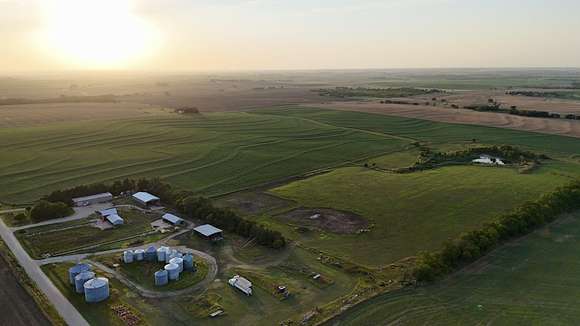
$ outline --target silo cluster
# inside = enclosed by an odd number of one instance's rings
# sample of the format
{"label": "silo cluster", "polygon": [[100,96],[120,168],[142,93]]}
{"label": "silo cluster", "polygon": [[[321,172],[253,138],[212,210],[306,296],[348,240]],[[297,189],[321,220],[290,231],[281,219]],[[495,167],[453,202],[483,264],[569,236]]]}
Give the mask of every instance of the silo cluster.
{"label": "silo cluster", "polygon": [[80,263],[69,268],[68,273],[69,281],[74,287],[76,293],[85,295],[85,302],[90,303],[101,302],[109,297],[109,283],[108,279],[101,277],[96,277],[95,273],[91,271],[91,266],[84,263]]}

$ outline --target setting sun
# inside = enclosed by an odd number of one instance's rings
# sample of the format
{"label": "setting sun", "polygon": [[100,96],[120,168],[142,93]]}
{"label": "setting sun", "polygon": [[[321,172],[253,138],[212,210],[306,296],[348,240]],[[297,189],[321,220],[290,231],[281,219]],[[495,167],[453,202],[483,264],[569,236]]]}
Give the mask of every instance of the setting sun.
{"label": "setting sun", "polygon": [[154,49],[154,45],[158,39],[157,32],[149,23],[135,14],[132,10],[132,2],[125,0],[107,0],[95,1],[73,0],[59,0],[48,3],[45,9],[46,25],[41,33],[41,42],[45,44],[52,55],[65,62],[80,66],[98,68],[109,68],[124,67],[149,55]]}

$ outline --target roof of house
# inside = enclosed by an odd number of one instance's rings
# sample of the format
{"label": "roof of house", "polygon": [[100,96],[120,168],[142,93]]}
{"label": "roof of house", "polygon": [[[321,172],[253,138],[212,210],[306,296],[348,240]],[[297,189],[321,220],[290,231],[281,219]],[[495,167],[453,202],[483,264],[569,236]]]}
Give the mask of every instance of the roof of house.
{"label": "roof of house", "polygon": [[118,213],[116,208],[107,208],[109,209],[104,209],[97,212],[102,216],[115,215],[119,214]]}
{"label": "roof of house", "polygon": [[81,197],[73,198],[72,201],[75,202],[81,202],[95,199],[106,198],[112,198],[113,196],[111,193],[107,192],[105,193],[95,194],[93,195]]}
{"label": "roof of house", "polygon": [[124,222],[124,221],[119,215],[115,214],[111,214],[111,215],[106,216],[106,218],[110,223],[114,225],[123,224]]}
{"label": "roof of house", "polygon": [[162,216],[163,219],[168,221],[174,224],[176,224],[180,223],[184,221],[183,219],[179,217],[169,213],[167,213]]}
{"label": "roof of house", "polygon": [[159,200],[161,199],[149,193],[145,192],[138,192],[134,194],[133,193],[133,197],[143,202],[147,203],[153,201]]}
{"label": "roof of house", "polygon": [[195,231],[207,237],[211,236],[215,234],[223,232],[222,231],[222,230],[213,226],[209,224],[205,224],[194,228],[194,232]]}

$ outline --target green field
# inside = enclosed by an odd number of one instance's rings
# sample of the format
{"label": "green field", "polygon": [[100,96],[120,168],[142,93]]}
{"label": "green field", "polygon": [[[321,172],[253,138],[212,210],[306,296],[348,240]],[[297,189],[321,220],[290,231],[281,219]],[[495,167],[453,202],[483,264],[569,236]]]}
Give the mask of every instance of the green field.
{"label": "green field", "polygon": [[115,180],[124,177],[159,176],[176,185],[208,195],[230,191],[302,173],[319,168],[399,149],[406,141],[390,136],[340,128],[299,118],[245,113],[217,113],[194,117],[169,115],[140,119],[114,121],[78,122],[74,124],[52,124],[44,127],[26,128],[8,128],[0,131],[0,182],[3,186],[0,192],[0,196],[5,201],[21,202],[33,200],[50,191],[84,183]]}
{"label": "green field", "polygon": [[[468,166],[446,167],[428,171],[405,174],[386,173],[363,168],[342,168],[326,174],[295,182],[272,190],[273,194],[293,200],[306,207],[324,207],[357,213],[367,219],[372,224],[370,233],[350,235],[340,235],[328,233],[291,234],[305,244],[363,264],[374,266],[393,262],[406,257],[416,255],[420,250],[435,250],[448,238],[458,236],[461,232],[471,230],[494,217],[498,213],[504,212],[568,182],[572,176],[558,174],[560,163],[551,163],[528,175],[517,174],[516,169]],[[580,175],[580,169],[576,168],[575,175]]]}
{"label": "green field", "polygon": [[[160,217],[148,216],[136,210],[123,209],[118,211],[126,223],[113,229],[101,230],[91,225],[94,222],[86,219],[63,223],[37,227],[22,230],[15,232],[15,234],[23,246],[29,253],[32,257],[39,258],[44,254],[48,253],[52,255],[58,254],[62,254],[82,248],[99,245],[105,245],[114,242],[114,247],[119,247],[120,243],[116,242],[126,238],[153,231],[149,223]],[[88,248],[84,251],[95,251],[97,248]],[[99,247],[98,250],[103,250],[108,248]],[[136,240],[138,238],[132,238],[129,242]]]}
{"label": "green field", "polygon": [[580,215],[576,214],[538,231],[522,239],[498,249],[473,265],[444,281],[432,286],[402,292],[383,295],[356,308],[347,314],[339,325],[380,325],[394,323],[409,325],[481,325],[486,324],[509,325],[575,325],[580,318],[580,309],[576,301],[580,293],[580,265],[577,254],[580,250]]}

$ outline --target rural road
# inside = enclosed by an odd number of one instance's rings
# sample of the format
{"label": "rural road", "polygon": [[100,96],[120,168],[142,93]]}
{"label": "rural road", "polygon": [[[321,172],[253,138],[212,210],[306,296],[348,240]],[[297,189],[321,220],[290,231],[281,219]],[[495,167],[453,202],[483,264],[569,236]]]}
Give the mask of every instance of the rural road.
{"label": "rural road", "polygon": [[72,215],[67,217],[49,220],[33,224],[10,228],[13,232],[24,229],[48,225],[68,222],[82,219],[87,217],[96,211],[112,207],[112,205],[107,203],[108,204],[97,204],[85,207],[75,207],[74,209],[75,213]]}
{"label": "rural road", "polygon": [[19,263],[39,289],[40,289],[56,309],[68,325],[81,326],[89,325],[85,319],[54,285],[49,278],[45,275],[36,261],[32,260],[26,251],[22,247],[19,242],[4,222],[0,218],[0,235]]}

